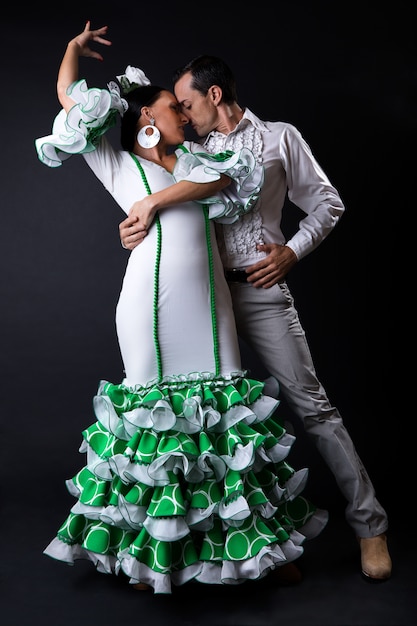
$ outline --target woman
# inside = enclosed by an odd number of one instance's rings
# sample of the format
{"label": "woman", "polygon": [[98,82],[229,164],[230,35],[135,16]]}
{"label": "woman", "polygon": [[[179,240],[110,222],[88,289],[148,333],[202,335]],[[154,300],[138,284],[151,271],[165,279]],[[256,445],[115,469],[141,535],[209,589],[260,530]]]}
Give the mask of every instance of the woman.
{"label": "woman", "polygon": [[[242,372],[230,296],[215,240],[212,219],[232,220],[253,206],[263,177],[249,150],[212,156],[202,153],[200,145],[183,141],[186,121],[172,92],[150,84],[143,72],[129,66],[125,75],[118,77],[124,93],[121,99],[117,83],[110,83],[108,90],[88,89],[84,80],[78,81],[79,56],[103,58],[88,46],[91,41],[109,45],[106,27],[91,31],[89,21],[83,32],[69,42],[58,73],[57,93],[64,110],[55,119],[53,134],[35,141],[39,157],[47,166],[56,167],[72,154],[80,153],[126,214],[134,203],[148,234],[129,258],[116,313],[117,333],[126,374],[120,385],[102,381],[93,403],[97,421],[84,431],[81,451],[87,453],[87,463],[66,486],[78,501],[44,553],[71,564],[78,558],[89,558],[102,573],[124,573],[136,589],[151,588],[157,593],[171,593],[171,583],[178,585],[191,580],[214,584],[233,584],[259,578],[300,556],[305,538],[317,535],[328,520],[325,512],[317,510],[302,495],[308,470],[295,472],[285,461],[294,439],[271,417],[279,402],[263,394],[264,384],[247,378]],[[115,121],[117,112],[121,115],[121,150],[114,150],[103,135]]]}

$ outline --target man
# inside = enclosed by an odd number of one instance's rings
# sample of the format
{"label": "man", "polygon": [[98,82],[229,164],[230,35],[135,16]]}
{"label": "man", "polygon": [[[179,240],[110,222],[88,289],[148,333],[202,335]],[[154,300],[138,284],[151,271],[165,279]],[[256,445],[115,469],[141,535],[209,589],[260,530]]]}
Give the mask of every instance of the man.
{"label": "man", "polygon": [[[345,513],[347,521],[357,536],[361,554],[361,570],[365,579],[373,582],[386,580],[391,576],[392,564],[387,545],[388,520],[386,512],[378,501],[371,481],[357,453],[337,408],[332,406],[322,385],[318,379],[302,326],[285,278],[297,262],[315,249],[330,233],[339,221],[345,209],[337,190],[333,187],[298,130],[289,123],[262,121],[249,110],[241,108],[237,101],[235,80],[230,68],[218,57],[202,56],[193,60],[174,75],[175,94],[194,131],[201,137],[205,137],[204,147],[213,153],[247,146],[265,167],[265,179],[256,208],[232,224],[217,225],[218,242],[233,301],[238,334],[258,356],[268,372],[279,381],[281,392],[287,403],[314,441],[320,453],[332,472],[347,503]],[[281,230],[282,211],[287,193],[289,199],[307,215],[300,222],[298,230],[287,242]],[[134,220],[129,217],[120,224],[122,246],[132,250],[147,233],[134,225]]]}

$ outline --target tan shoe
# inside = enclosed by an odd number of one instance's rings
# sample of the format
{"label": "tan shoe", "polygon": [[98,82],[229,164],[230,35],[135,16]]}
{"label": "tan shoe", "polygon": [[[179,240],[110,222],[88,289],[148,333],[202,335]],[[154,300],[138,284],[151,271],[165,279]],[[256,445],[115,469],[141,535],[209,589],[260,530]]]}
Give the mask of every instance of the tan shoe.
{"label": "tan shoe", "polygon": [[387,545],[387,538],[385,534],[381,534],[374,537],[368,538],[358,538],[361,552],[361,561],[362,573],[366,580],[370,582],[381,582],[390,578],[392,569],[392,564]]}
{"label": "tan shoe", "polygon": [[149,591],[152,589],[151,586],[144,583],[135,583],[137,584],[133,584],[132,586],[135,590],[142,591]]}

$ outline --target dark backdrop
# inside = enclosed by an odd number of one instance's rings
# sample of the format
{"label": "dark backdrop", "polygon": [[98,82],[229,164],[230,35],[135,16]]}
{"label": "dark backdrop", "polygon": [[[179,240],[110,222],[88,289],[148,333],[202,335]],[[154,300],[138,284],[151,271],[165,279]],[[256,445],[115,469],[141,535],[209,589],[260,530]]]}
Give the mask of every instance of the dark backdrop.
{"label": "dark backdrop", "polygon": [[[119,245],[118,224],[124,216],[81,159],[73,156],[63,167],[52,170],[38,162],[33,139],[48,134],[59,107],[55,92],[56,75],[67,41],[83,29],[86,19],[92,19],[92,28],[108,24],[112,48],[101,48],[105,63],[83,58],[80,65],[91,85],[104,86],[129,64],[143,68],[152,81],[170,86],[172,70],[204,51],[222,56],[236,72],[240,105],[249,107],[263,119],[289,121],[298,127],[346,203],[346,213],[330,237],[290,273],[289,280],[311,346],[318,374],[341,413],[392,520],[403,515],[391,497],[405,471],[404,433],[399,431],[410,410],[397,408],[408,392],[396,347],[410,335],[407,304],[399,290],[397,260],[403,264],[407,257],[403,231],[411,230],[413,165],[416,134],[416,49],[411,14],[405,2],[396,2],[393,9],[365,7],[366,3],[284,2],[271,4],[260,0],[254,3],[212,4],[163,2],[149,3],[86,2],[57,7],[57,3],[36,3],[30,20],[10,2],[1,19],[1,106],[2,148],[1,160],[2,219],[0,233],[1,265],[1,421],[4,470],[12,469],[13,487],[4,482],[5,497],[17,503],[16,480],[33,487],[35,475],[56,485],[50,535],[63,516],[64,480],[77,471],[82,457],[77,453],[81,430],[93,421],[92,399],[101,378],[118,382],[123,376],[114,323],[115,307],[128,255]],[[344,505],[332,477],[301,432],[294,451],[301,464],[311,465],[310,486],[318,503],[333,510]],[[245,365],[257,373],[262,370],[243,345]],[[291,209],[284,225],[290,234],[300,215]],[[26,497],[35,499],[36,490],[29,488]]]}

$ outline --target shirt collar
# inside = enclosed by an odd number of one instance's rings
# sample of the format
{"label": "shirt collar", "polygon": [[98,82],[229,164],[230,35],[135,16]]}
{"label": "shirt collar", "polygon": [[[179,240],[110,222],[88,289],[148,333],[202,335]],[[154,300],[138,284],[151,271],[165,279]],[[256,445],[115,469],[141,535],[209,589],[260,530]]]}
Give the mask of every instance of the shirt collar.
{"label": "shirt collar", "polygon": [[[259,118],[249,109],[245,107],[243,116],[236,126],[234,130],[229,133],[229,136],[233,135],[236,132],[243,130],[247,125],[252,125],[260,131],[263,132],[269,132],[269,130],[264,122]],[[205,142],[211,137],[213,137],[224,134],[214,130],[207,135]]]}
{"label": "shirt collar", "polygon": [[268,132],[268,129],[265,123],[259,118],[249,109],[245,107],[244,114],[237,126],[236,129],[241,125],[250,123],[256,128],[262,132]]}

